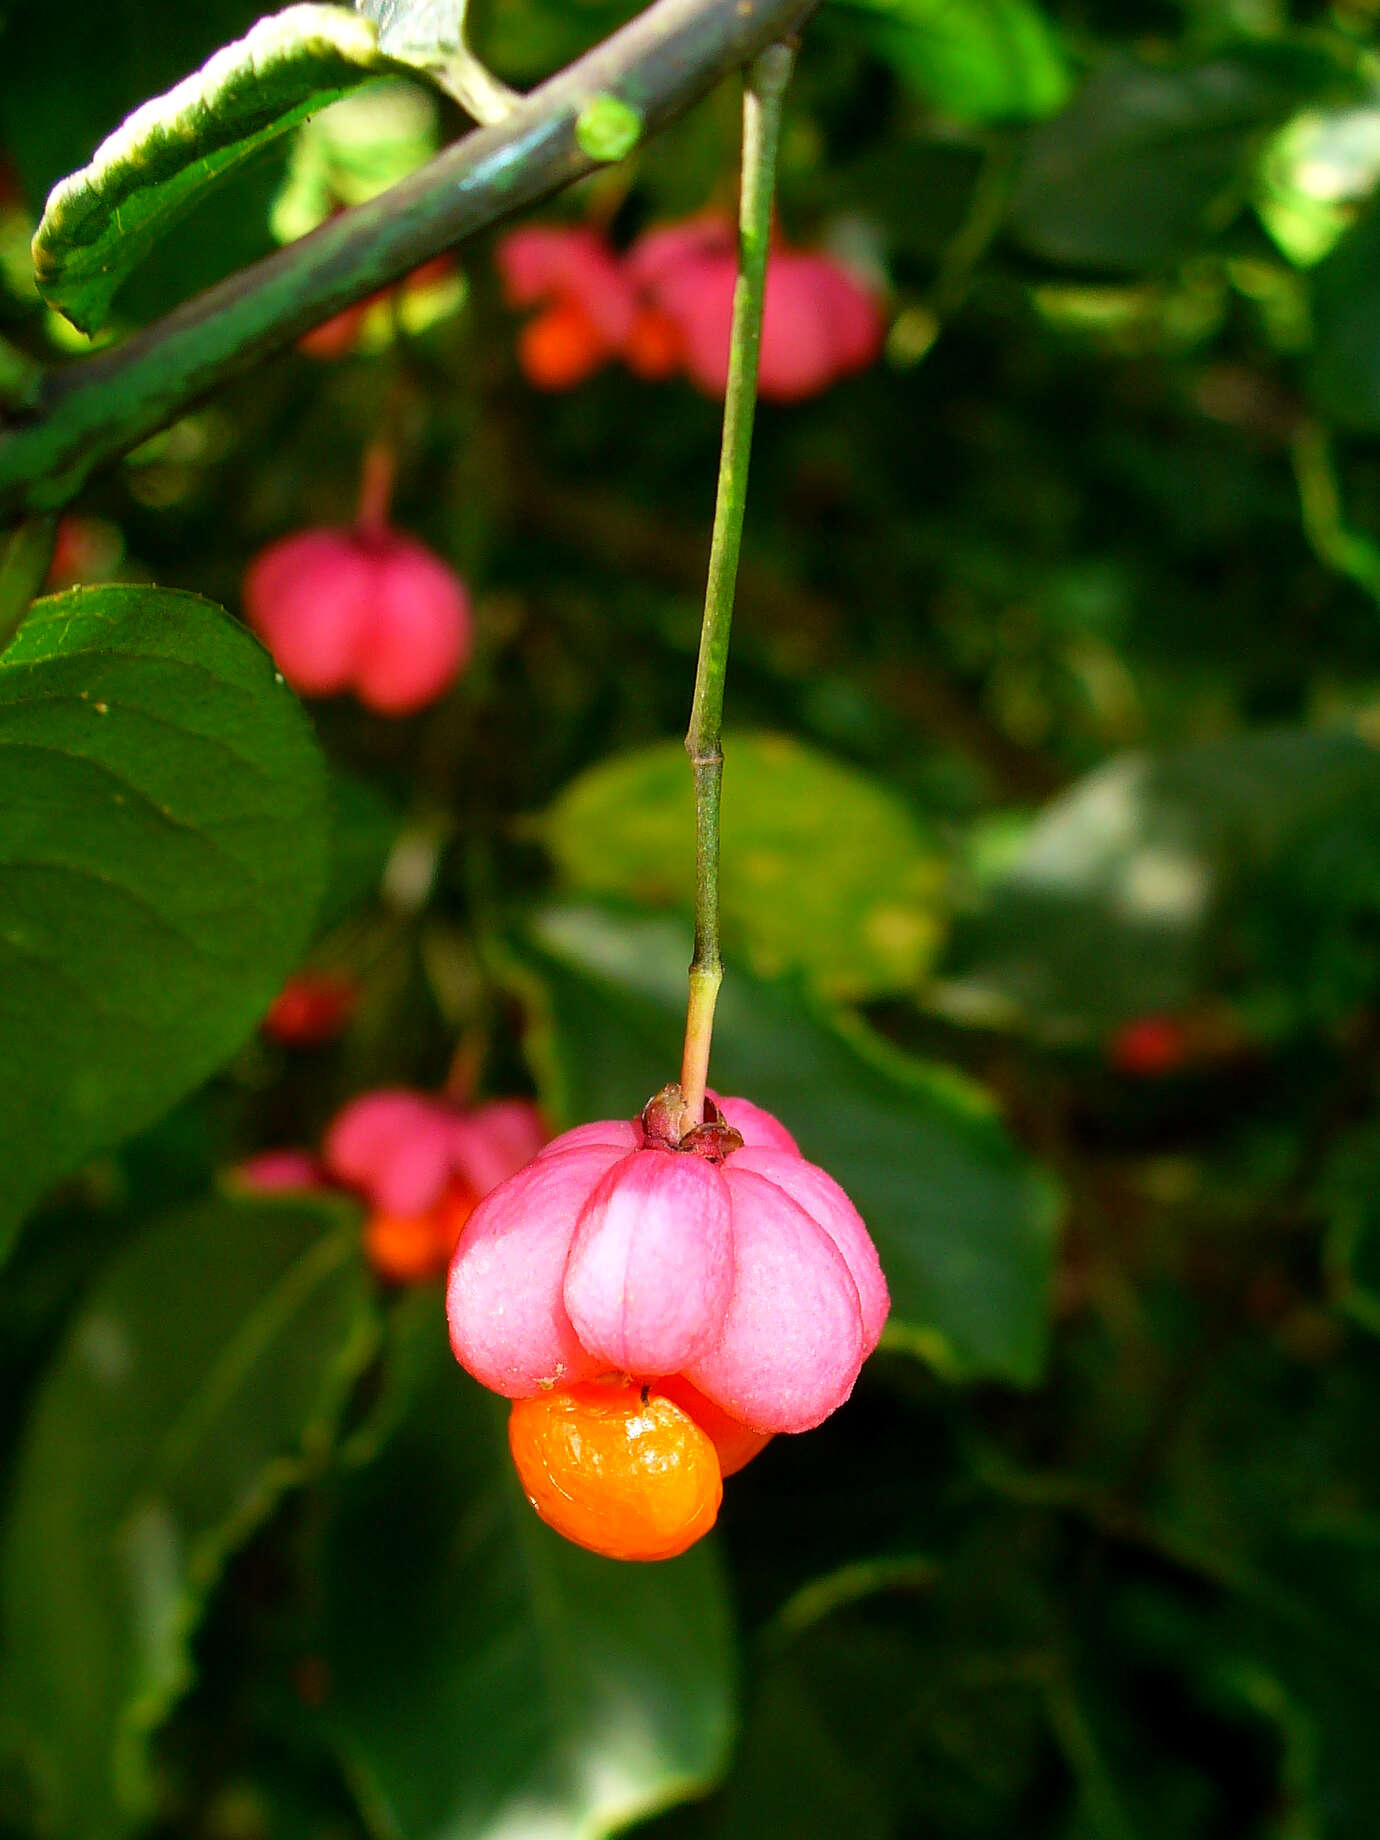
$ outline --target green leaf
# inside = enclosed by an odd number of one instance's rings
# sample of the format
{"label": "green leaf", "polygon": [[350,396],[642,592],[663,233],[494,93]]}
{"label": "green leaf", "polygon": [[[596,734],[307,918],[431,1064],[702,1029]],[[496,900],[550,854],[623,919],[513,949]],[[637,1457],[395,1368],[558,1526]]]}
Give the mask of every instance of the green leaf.
{"label": "green leaf", "polygon": [[[828,995],[852,998],[911,986],[923,975],[942,937],[946,871],[936,843],[901,799],[864,774],[783,736],[748,733],[727,736],[722,828],[721,916],[728,947],[740,947],[760,975],[802,970]],[[667,742],[595,766],[567,786],[542,820],[542,837],[575,892],[628,898],[643,904],[693,906],[695,877],[693,785],[683,745]]]}
{"label": "green leaf", "polygon": [[1364,997],[1374,980],[1373,917],[1380,907],[1380,755],[1351,733],[1280,729],[1197,744],[1163,756],[1126,755],[1106,763],[1053,802],[1033,823],[1012,865],[991,888],[987,909],[958,933],[940,988],[941,998],[1004,1022],[1024,1020],[1053,1037],[1083,1037],[1137,1016],[1183,1009],[1207,990],[1239,989],[1266,1020],[1301,1011],[1330,1017]]}
{"label": "green leaf", "polygon": [[902,0],[839,0],[843,20],[935,107],[960,118],[978,122],[1024,119],[1050,114],[1064,104],[1071,84],[1066,61],[1049,20],[1028,0]]}
{"label": "green leaf", "polygon": [[860,1559],[843,1593],[829,1601],[836,1579],[822,1578],[822,1602],[809,1586],[768,1627],[758,1649],[760,1660],[733,1769],[719,1798],[722,1818],[709,1826],[715,1840],[745,1840],[777,1832],[797,1840],[941,1835],[959,1840],[1026,1834],[1037,1774],[1048,1767],[1036,1681],[1048,1620],[1041,1596],[1040,1566],[1013,1521],[965,1519],[965,1542],[936,1562]]}
{"label": "green leaf", "polygon": [[415,81],[392,79],[368,84],[302,124],[291,139],[286,174],[272,205],[269,222],[273,235],[281,242],[291,242],[326,221],[343,207],[364,203],[409,176],[436,153],[439,134],[439,110],[435,92]]}
{"label": "green leaf", "polygon": [[99,146],[90,163],[54,188],[34,238],[33,252],[39,288],[50,303],[87,334],[99,329],[120,286],[159,238],[216,182],[277,136],[368,78],[397,68],[381,51],[371,23],[335,5],[302,4],[259,21],[244,38],[218,52],[202,69],[139,109]]}
{"label": "green leaf", "polygon": [[1373,194],[1380,177],[1380,109],[1373,105],[1315,110],[1296,116],[1274,137],[1262,161],[1256,206],[1260,219],[1280,249],[1296,267],[1309,267],[1329,254],[1363,205]]}
{"label": "green leaf", "polygon": [[709,1786],[724,1769],[731,1728],[734,1666],[727,1600],[711,1543],[662,1565],[624,1565],[578,1550],[544,1527],[524,1500],[506,1449],[507,1402],[483,1392],[453,1363],[438,1296],[429,1289],[410,1303],[416,1391],[410,1409],[379,1460],[351,1480],[334,1515],[324,1565],[325,1613],[320,1645],[333,1685],[323,1714],[375,1834],[383,1840],[477,1840],[524,1834],[592,1840]]}
{"label": "green leaf", "polygon": [[76,1319],[39,1392],[20,1457],[0,1561],[0,1600],[6,1636],[3,1685],[8,1722],[19,1737],[53,1832],[102,1840],[129,1827],[152,1807],[149,1737],[192,1679],[191,1640],[226,1559],[305,1473],[321,1465],[350,1387],[374,1348],[372,1289],[358,1255],[355,1219],[337,1204],[299,1199],[249,1202],[216,1199],[152,1225],[116,1257]]}
{"label": "green leaf", "polygon": [[1093,74],[1063,114],[1033,129],[1027,137],[1010,209],[1010,230],[1021,244],[1043,259],[1076,267],[1135,273],[1165,267],[1226,226],[1249,198],[1254,157],[1270,129],[1339,77],[1336,67],[1312,48],[1288,44],[1245,46],[1198,64],[1173,69],[1120,57]]}
{"label": "green leaf", "polygon": [[1283,1340],[1245,1333],[1209,1366],[1177,1414],[1152,1499],[1152,1524],[1169,1550],[1198,1557],[1203,1571],[1221,1576],[1232,1592],[1208,1625],[1196,1616],[1190,1634],[1192,1648],[1224,1669],[1233,1656],[1239,1689],[1278,1721],[1290,1747],[1289,1774],[1298,1817],[1294,1831],[1324,1840],[1370,1840],[1380,1800],[1380,1757],[1374,1741],[1374,1709],[1380,1698],[1380,1485],[1372,1455],[1373,1429],[1380,1404],[1380,1344],[1361,1336],[1326,1359],[1285,1354]]}
{"label": "green leaf", "polygon": [[317,919],[318,931],[325,932],[346,920],[376,896],[400,827],[399,815],[379,787],[331,763],[329,771],[330,829],[329,872]]}
{"label": "green leaf", "polygon": [[[893,1296],[889,1343],[919,1353],[949,1378],[1035,1382],[1044,1361],[1054,1240],[1052,1190],[1015,1148],[984,1093],[955,1075],[900,1054],[860,1025],[828,1017],[788,990],[730,970],[718,1004],[712,1075],[718,1090],[745,1095],[779,1116],[811,1157],[839,1180],[864,1216],[877,1245]],[[529,953],[549,1008],[550,1037],[537,1070],[551,1115],[565,1122],[632,1115],[679,1065],[688,936],[668,920],[620,918],[592,907],[548,908],[536,919]]]}
{"label": "green leaf", "polygon": [[328,824],[321,759],[301,710],[257,642],[219,609],[190,595],[132,586],[78,590],[38,602],[0,662],[0,1068],[0,1251],[27,1210],[56,1179],[151,1120],[214,1071],[248,1033],[308,944],[324,879]]}

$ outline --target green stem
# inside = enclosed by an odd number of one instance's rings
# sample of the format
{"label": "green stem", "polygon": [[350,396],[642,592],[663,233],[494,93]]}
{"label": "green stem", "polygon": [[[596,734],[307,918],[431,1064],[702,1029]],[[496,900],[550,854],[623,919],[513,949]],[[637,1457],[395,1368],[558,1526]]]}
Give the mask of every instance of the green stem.
{"label": "green stem", "polygon": [[196,401],[251,371],[268,356],[359,299],[392,284],[438,253],[557,192],[602,165],[579,145],[577,122],[592,97],[613,96],[637,112],[644,139],[666,125],[775,39],[798,28],[816,0],[658,0],[599,46],[513,106],[500,122],[476,130],[398,185],[197,297],[116,346],[54,372],[30,392],[25,415],[0,432],[0,520],[62,507],[89,476],[182,414]]}
{"label": "green stem", "polygon": [[723,973],[719,936],[720,803],[723,760],[721,730],[730,630],[745,511],[748,471],[757,389],[765,283],[782,104],[794,59],[791,47],[775,43],[749,67],[745,88],[739,227],[739,272],[735,289],[720,464],[704,612],[691,717],[686,742],[694,779],[696,810],[696,890],[695,929],[681,1083],[691,1124],[702,1122],[715,1007]]}
{"label": "green stem", "polygon": [[19,631],[32,600],[40,593],[54,554],[57,525],[56,515],[39,514],[24,520],[0,540],[0,651],[4,650]]}
{"label": "green stem", "polygon": [[387,529],[398,468],[398,446],[396,440],[386,436],[372,442],[365,450],[361,465],[361,480],[355,518],[356,528],[378,535]]}
{"label": "green stem", "polygon": [[1326,431],[1319,424],[1304,422],[1294,435],[1291,453],[1299,494],[1302,526],[1307,539],[1319,560],[1352,580],[1375,601],[1380,604],[1380,546],[1346,524],[1334,458]]}

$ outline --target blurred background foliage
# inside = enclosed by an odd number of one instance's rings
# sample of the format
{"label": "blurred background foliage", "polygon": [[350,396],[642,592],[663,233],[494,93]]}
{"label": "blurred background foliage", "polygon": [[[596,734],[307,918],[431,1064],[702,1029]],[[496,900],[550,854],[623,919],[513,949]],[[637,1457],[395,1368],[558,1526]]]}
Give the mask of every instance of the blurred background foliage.
{"label": "blurred background foliage", "polygon": [[[285,777],[256,820],[257,906],[225,923],[257,963],[235,971],[128,941],[123,972],[87,928],[65,960],[83,1002],[34,982],[5,1038],[11,1212],[47,1189],[0,1277],[0,1833],[100,1840],[137,1831],[205,1840],[557,1840],[625,1828],[659,1839],[1371,1840],[1380,1825],[1380,1348],[1380,259],[1380,72],[1370,6],[1254,0],[830,0],[807,31],[784,144],[782,227],[869,266],[890,291],[884,360],[810,404],[761,411],[730,693],[724,907],[729,956],[716,1076],[778,1112],[856,1197],[883,1248],[896,1316],[852,1403],[814,1435],[780,1439],[730,1486],[715,1541],[666,1567],[625,1569],[564,1547],[529,1515],[506,1468],[500,1411],[449,1362],[435,1292],[383,1293],[365,1272],[350,1204],[237,1199],[223,1172],[265,1145],[311,1143],[346,1096],[383,1082],[537,1093],[554,1126],[634,1110],[676,1068],[690,872],[688,782],[675,747],[687,713],[712,498],[718,406],[611,370],[557,398],[524,382],[486,239],[447,277],[375,307],[357,349],[331,364],[290,353],[149,442],[86,494],[83,577],[192,590],[236,611],[247,558],[286,529],[350,518],[362,449],[386,427],[403,443],[396,518],[457,566],[476,594],[478,653],[450,698],[406,723],[315,705],[329,782],[314,781],[290,710],[247,732]],[[85,348],[34,293],[26,243],[47,190],[132,109],[253,23],[246,0],[81,0],[64,8],[0,7],[3,334],[33,355]],[[136,325],[415,167],[465,126],[449,102],[397,84],[365,91],[265,149],[185,218],[120,291],[116,331]],[[558,207],[615,239],[732,198],[738,104],[729,89]],[[128,1031],[162,996],[259,1010],[309,942],[311,961],[360,980],[362,1003],[341,1041],[306,1054],[255,1037],[224,1064],[227,1023],[201,1014],[139,1052]],[[628,16],[623,0],[484,0],[474,39],[504,79],[532,84]],[[105,1136],[75,1115],[14,1124],[36,1065],[57,1090],[97,1069]],[[268,681],[230,628],[216,638],[223,721]],[[194,621],[164,663],[167,696],[203,647]]]}

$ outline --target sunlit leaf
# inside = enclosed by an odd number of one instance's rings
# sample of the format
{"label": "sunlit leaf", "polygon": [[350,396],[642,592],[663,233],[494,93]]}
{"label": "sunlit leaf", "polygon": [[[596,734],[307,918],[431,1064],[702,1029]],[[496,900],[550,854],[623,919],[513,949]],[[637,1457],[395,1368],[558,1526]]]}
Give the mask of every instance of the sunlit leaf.
{"label": "sunlit leaf", "polygon": [[168,93],[143,105],[99,147],[89,164],[54,188],[34,239],[35,270],[44,297],[86,333],[100,328],[118,289],[156,241],[214,184],[270,141],[367,78],[397,68],[382,52],[369,22],[335,5],[301,4],[259,21],[243,39],[217,53],[203,68]]}
{"label": "sunlit leaf", "polygon": [[[741,945],[756,970],[765,975],[801,970],[830,995],[852,997],[914,985],[930,961],[944,931],[945,870],[938,846],[903,800],[876,780],[785,737],[756,734],[727,736],[722,831],[721,912],[730,946]],[[542,821],[542,834],[572,890],[689,908],[695,888],[693,784],[685,751],[679,742],[668,742],[592,767],[565,789]]]}
{"label": "sunlit leaf", "polygon": [[463,0],[356,0],[357,11],[376,25],[380,47],[399,60],[419,64],[446,57],[462,45],[461,26],[465,10]]}
{"label": "sunlit leaf", "polygon": [[[792,991],[732,971],[723,988],[716,1020],[712,1078],[721,1091],[745,1095],[781,1117],[808,1155],[841,1181],[870,1226],[890,1285],[894,1309],[887,1333],[894,1345],[914,1349],[950,1378],[994,1377],[1028,1385],[1038,1376],[1044,1358],[1054,1237],[1051,1188],[1019,1153],[979,1087],[893,1051],[867,1030],[831,1020]],[[531,963],[549,1010],[550,1038],[538,1064],[550,1110],[564,1122],[634,1115],[655,1089],[678,1072],[688,934],[670,921],[620,918],[587,906],[546,909],[535,922]]]}
{"label": "sunlit leaf", "polygon": [[269,223],[274,236],[285,243],[305,234],[342,208],[367,201],[410,174],[434,154],[438,143],[438,110],[435,96],[418,82],[390,80],[366,85],[303,123],[291,140],[287,173],[272,206]]}
{"label": "sunlit leaf", "polygon": [[1380,906],[1380,753],[1349,733],[1275,730],[1199,744],[1161,757],[1127,755],[1101,766],[1047,807],[1030,829],[1012,865],[992,884],[986,909],[958,934],[940,989],[964,1011],[1007,1023],[1022,1019],[1055,1036],[1086,1036],[1133,1017],[1184,1009],[1209,987],[1222,991],[1217,960],[1232,962],[1247,994],[1276,1013],[1336,1013],[1368,988],[1373,956],[1371,916]]}
{"label": "sunlit leaf", "polygon": [[7,1723],[17,1733],[52,1830],[75,1840],[108,1840],[149,1812],[152,1790],[147,1752],[149,1737],[192,1679],[191,1640],[225,1561],[291,1486],[320,1463],[352,1382],[373,1347],[371,1288],[357,1249],[354,1215],[333,1202],[216,1200],[155,1224],[122,1251],[83,1305],[39,1392],[18,1465],[0,1560],[0,1599],[6,1638],[0,1681]]}
{"label": "sunlit leaf", "polygon": [[78,590],[38,602],[0,661],[0,747],[5,791],[0,817],[0,1246],[51,1182],[146,1123],[211,1073],[246,1036],[306,947],[324,880],[328,825],[321,758],[299,707],[257,642],[217,608],[190,595],[121,586]]}
{"label": "sunlit leaf", "polygon": [[414,1397],[381,1457],[352,1480],[335,1509],[324,1560],[325,1609],[320,1641],[332,1684],[323,1715],[374,1831],[393,1840],[515,1840],[520,1836],[598,1840],[638,1817],[709,1787],[725,1765],[732,1722],[734,1664],[728,1609],[712,1544],[660,1565],[623,1565],[574,1548],[542,1525],[524,1499],[506,1448],[507,1402],[485,1393],[457,1367],[448,1349],[439,1295],[427,1290],[410,1307]]}
{"label": "sunlit leaf", "polygon": [[936,108],[970,121],[1034,118],[1052,113],[1065,102],[1071,83],[1067,65],[1053,28],[1040,9],[1029,0],[837,0],[839,20],[853,28]]}

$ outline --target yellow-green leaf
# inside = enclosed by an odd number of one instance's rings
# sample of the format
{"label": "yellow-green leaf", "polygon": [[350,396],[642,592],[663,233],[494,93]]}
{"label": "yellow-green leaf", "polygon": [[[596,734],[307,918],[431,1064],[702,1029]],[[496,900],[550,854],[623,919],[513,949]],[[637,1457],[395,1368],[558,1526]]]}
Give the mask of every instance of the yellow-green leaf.
{"label": "yellow-green leaf", "polygon": [[[926,971],[945,932],[946,871],[937,845],[903,800],[864,774],[785,737],[748,732],[725,739],[721,903],[725,942],[763,976],[801,971],[828,995],[849,999],[912,985]],[[542,821],[543,837],[573,890],[660,905],[689,906],[694,896],[693,789],[684,748],[668,741],[595,767],[566,787]]]}

